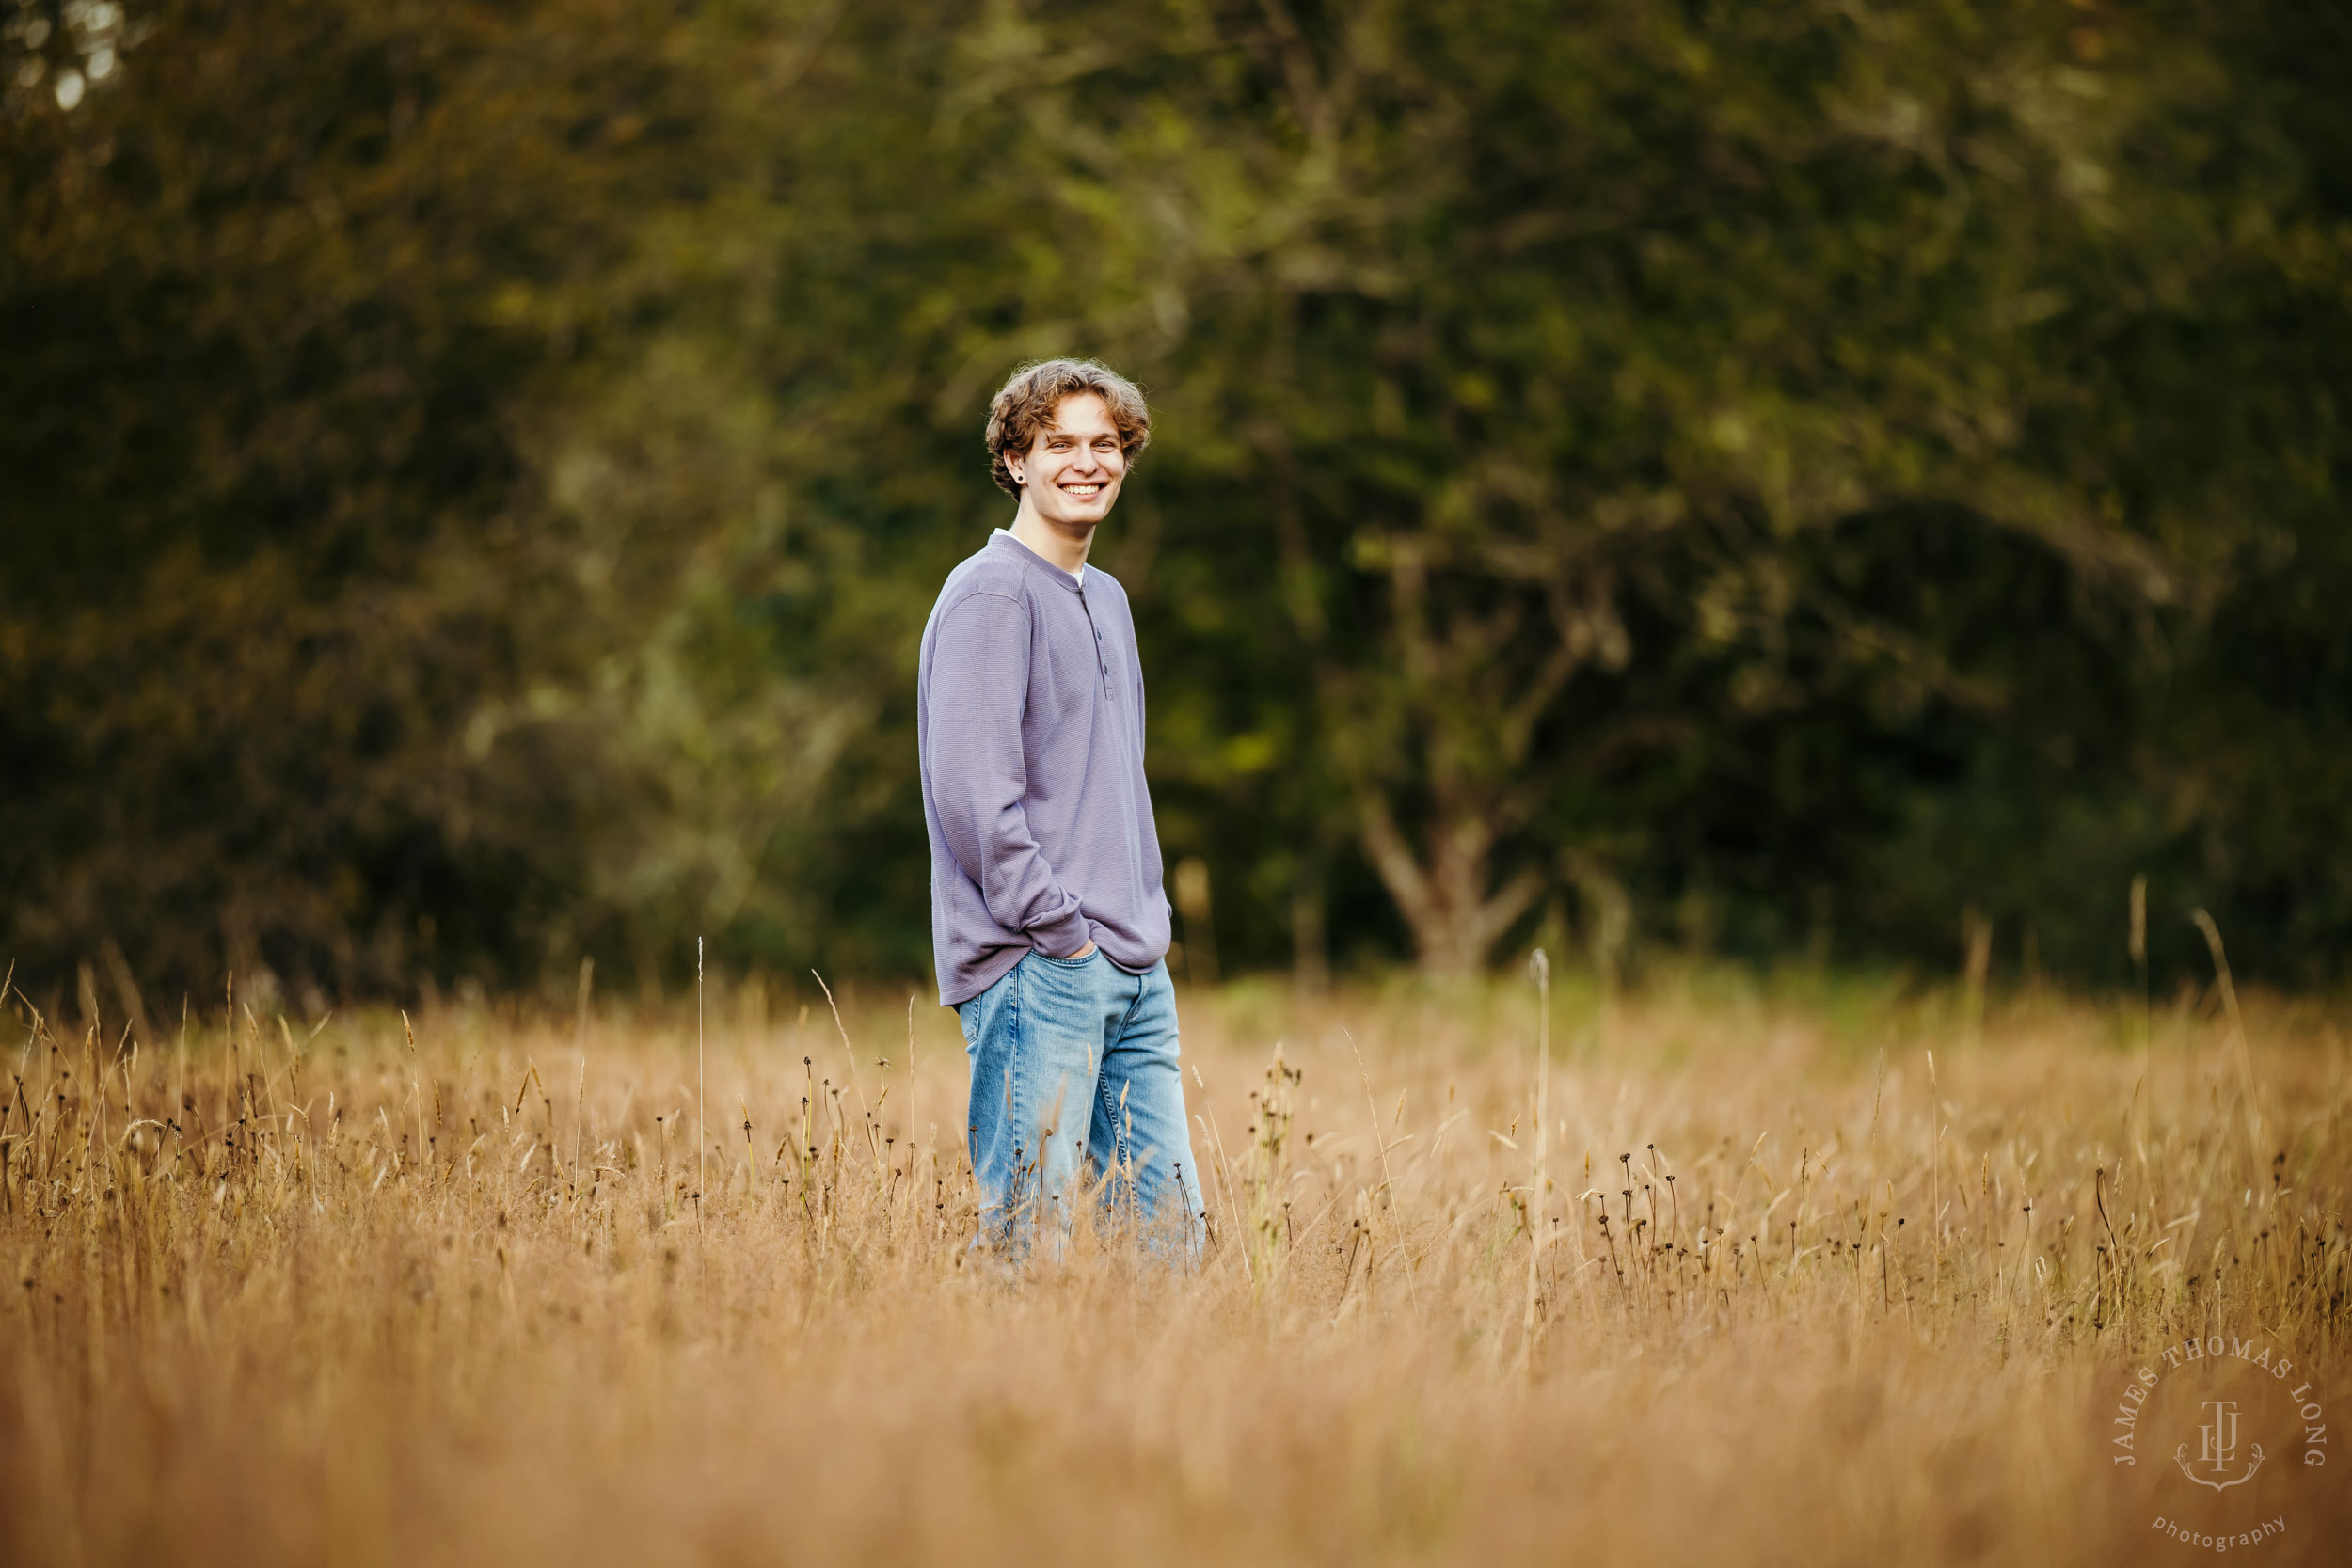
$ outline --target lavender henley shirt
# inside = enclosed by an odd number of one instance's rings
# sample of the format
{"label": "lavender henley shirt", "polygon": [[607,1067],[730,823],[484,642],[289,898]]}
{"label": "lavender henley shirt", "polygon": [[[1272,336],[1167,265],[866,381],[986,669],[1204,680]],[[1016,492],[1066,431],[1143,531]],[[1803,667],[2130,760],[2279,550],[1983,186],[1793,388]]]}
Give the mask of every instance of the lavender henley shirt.
{"label": "lavender henley shirt", "polygon": [[1033,949],[1066,958],[1092,940],[1120,969],[1144,974],[1163,958],[1171,936],[1162,862],[1144,770],[1144,691],[1129,603],[1115,578],[1090,566],[1080,582],[1001,531],[949,575],[930,615],[921,642],[917,699],[921,778],[930,850],[933,950],[942,1005],[954,1006],[985,991]]}

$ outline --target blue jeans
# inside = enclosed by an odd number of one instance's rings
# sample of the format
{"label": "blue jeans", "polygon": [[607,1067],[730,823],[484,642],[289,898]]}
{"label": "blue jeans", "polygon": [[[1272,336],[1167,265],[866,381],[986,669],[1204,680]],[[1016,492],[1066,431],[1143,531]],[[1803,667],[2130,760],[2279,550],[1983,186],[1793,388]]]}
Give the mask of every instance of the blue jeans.
{"label": "blue jeans", "polygon": [[1205,1217],[1185,1114],[1173,990],[1164,962],[1140,976],[1120,969],[1099,951],[1080,960],[1056,959],[1032,951],[990,989],[957,1007],[973,1071],[967,1128],[982,1203],[980,1243],[1019,1254],[1041,1232],[1058,1242],[1091,1192],[1113,1225],[1133,1225],[1156,1246],[1194,1259],[1203,1244]]}

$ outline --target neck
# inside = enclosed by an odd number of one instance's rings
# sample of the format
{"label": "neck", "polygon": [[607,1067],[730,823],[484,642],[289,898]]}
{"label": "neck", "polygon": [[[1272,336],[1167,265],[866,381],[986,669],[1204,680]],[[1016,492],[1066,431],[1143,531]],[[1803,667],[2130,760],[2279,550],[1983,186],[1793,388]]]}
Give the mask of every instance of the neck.
{"label": "neck", "polygon": [[1049,524],[1024,503],[1009,531],[1015,539],[1040,556],[1066,572],[1075,573],[1086,562],[1095,530],[1089,527],[1074,535],[1065,533]]}

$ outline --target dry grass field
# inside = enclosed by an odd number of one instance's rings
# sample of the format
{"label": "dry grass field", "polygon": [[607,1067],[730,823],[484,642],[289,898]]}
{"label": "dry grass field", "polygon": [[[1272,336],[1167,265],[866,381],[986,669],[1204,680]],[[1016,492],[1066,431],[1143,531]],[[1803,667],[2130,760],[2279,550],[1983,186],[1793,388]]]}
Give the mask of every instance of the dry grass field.
{"label": "dry grass field", "polygon": [[1014,1275],[969,1256],[961,1041],[929,998],[861,988],[834,1014],[817,987],[732,987],[656,1009],[449,1007],[300,1022],[257,1008],[132,1033],[12,1013],[0,1245],[0,1559],[11,1563],[1321,1562],[2141,1562],[2219,1556],[2155,1520],[2275,1562],[2340,1561],[2352,1527],[2344,1416],[2352,1286],[2352,1013],[2313,1003],[2193,997],[2153,1013],[2025,995],[1979,1009],[1940,990],[1692,972],[1607,1003],[1581,981],[1554,987],[1544,1043],[1534,985],[1346,991],[1312,1004],[1248,985],[1184,998],[1189,1085],[1215,1240],[1201,1270],[1174,1275],[1106,1229]]}

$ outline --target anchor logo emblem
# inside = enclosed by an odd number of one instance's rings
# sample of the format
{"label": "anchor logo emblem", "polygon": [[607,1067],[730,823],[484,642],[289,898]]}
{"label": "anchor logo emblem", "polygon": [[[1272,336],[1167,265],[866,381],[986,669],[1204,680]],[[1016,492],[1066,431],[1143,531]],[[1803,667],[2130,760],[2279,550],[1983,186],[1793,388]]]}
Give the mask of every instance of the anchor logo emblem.
{"label": "anchor logo emblem", "polygon": [[[2247,1481],[2260,1468],[2265,1457],[2259,1444],[2250,1445],[2251,1459],[2242,1474],[2227,1480],[2219,1479],[2234,1462],[2238,1447],[2239,1411],[2235,1402],[2211,1401],[2202,1405],[2212,1418],[2200,1427],[2201,1441],[2201,1452],[2193,1468],[2185,1441],[2176,1449],[2176,1461],[2185,1475],[2196,1483],[2220,1492]],[[2199,1468],[2210,1469],[2212,1478],[2198,1473]]]}

